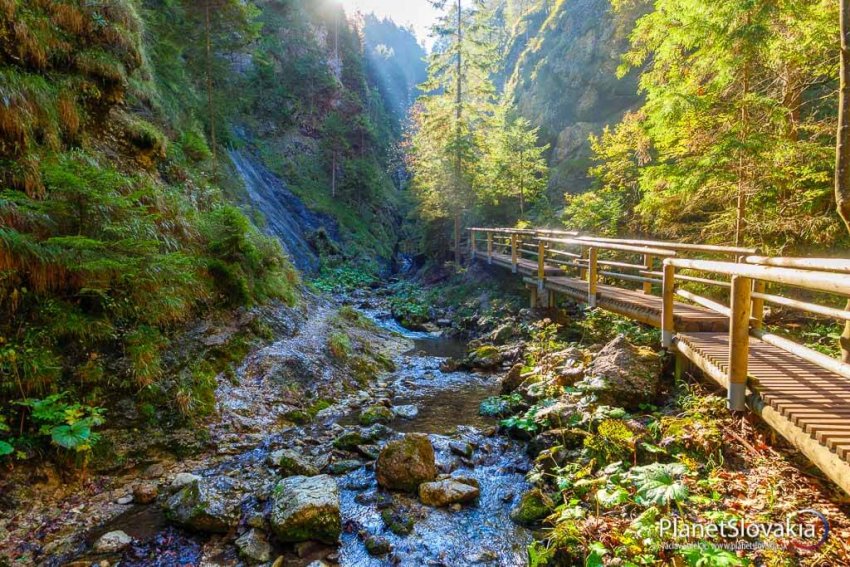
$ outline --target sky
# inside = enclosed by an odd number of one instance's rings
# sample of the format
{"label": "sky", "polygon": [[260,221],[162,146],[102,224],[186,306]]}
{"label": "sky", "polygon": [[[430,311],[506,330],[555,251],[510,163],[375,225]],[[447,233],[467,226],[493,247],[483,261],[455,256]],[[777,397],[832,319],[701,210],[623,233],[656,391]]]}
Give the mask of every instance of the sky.
{"label": "sky", "polygon": [[430,48],[433,42],[429,39],[430,29],[437,15],[437,11],[431,6],[428,0],[340,0],[348,13],[352,14],[359,10],[365,14],[374,13],[380,17],[387,17],[404,26],[412,25],[420,42]]}

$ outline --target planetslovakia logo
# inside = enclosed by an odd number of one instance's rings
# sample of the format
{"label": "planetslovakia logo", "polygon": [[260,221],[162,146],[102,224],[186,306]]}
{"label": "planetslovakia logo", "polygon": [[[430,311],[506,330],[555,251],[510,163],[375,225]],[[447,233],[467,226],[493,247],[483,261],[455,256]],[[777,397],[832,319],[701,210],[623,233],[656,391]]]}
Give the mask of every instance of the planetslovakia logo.
{"label": "planetslovakia logo", "polygon": [[784,522],[764,523],[753,523],[739,517],[723,523],[690,523],[682,521],[677,517],[662,519],[659,523],[659,535],[663,538],[668,537],[675,540],[664,546],[670,549],[678,549],[694,545],[681,542],[715,542],[721,547],[733,550],[750,550],[770,548],[794,547],[803,550],[816,550],[828,540],[830,533],[830,523],[824,514],[814,509],[804,509],[789,514]]}
{"label": "planetslovakia logo", "polygon": [[825,515],[818,511],[813,509],[804,509],[789,515],[790,520],[802,516],[814,516],[820,523],[822,527],[822,532],[820,537],[816,542],[793,541],[792,544],[799,549],[814,550],[819,548],[828,540],[830,532],[830,525],[828,520]]}

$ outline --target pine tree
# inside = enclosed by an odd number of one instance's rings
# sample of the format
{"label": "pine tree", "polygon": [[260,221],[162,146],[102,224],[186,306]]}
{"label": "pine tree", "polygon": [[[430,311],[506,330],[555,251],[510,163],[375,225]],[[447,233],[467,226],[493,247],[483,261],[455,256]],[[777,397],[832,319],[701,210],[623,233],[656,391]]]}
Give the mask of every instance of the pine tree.
{"label": "pine tree", "polygon": [[549,149],[549,145],[538,145],[540,128],[534,128],[527,119],[517,116],[515,110],[502,107],[493,118],[491,127],[487,130],[484,142],[487,150],[481,165],[482,178],[478,185],[482,193],[495,203],[507,199],[517,204],[519,209],[519,220],[524,220],[529,204],[533,203],[543,192],[548,184],[548,166],[544,155]]}
{"label": "pine tree", "polygon": [[[836,140],[835,194],[839,213],[850,231],[850,0],[840,0],[840,72],[838,130]],[[843,362],[850,362],[850,322],[847,322],[840,341]],[[850,311],[850,300],[846,307]]]}
{"label": "pine tree", "polygon": [[465,8],[460,0],[453,0],[447,10],[447,0],[431,3],[445,11],[433,29],[438,37],[436,48],[429,60],[429,76],[421,89],[428,94],[421,98],[419,111],[415,114],[416,128],[411,143],[413,154],[414,187],[419,195],[423,214],[432,220],[450,217],[453,222],[455,261],[460,262],[460,237],[463,213],[475,202],[474,183],[477,164],[481,151],[476,134],[491,109],[495,91],[490,78],[495,64],[492,47],[481,37],[485,27],[485,14],[480,0],[474,0],[471,6]]}

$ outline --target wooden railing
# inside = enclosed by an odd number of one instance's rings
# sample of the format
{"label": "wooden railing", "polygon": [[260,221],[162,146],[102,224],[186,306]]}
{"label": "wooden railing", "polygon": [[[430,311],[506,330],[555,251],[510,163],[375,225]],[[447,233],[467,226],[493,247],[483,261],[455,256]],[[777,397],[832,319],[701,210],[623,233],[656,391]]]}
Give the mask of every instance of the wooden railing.
{"label": "wooden railing", "polygon": [[746,263],[738,263],[670,258],[664,261],[662,328],[664,347],[670,347],[675,331],[673,320],[675,288],[675,270],[680,269],[696,270],[731,277],[729,306],[717,305],[716,310],[729,316],[730,324],[728,380],[729,408],[735,410],[744,410],[748,369],[750,336],[783,350],[844,378],[850,379],[850,365],[781,336],[766,331],[763,327],[764,303],[770,303],[844,321],[850,320],[850,312],[827,306],[803,301],[765,292],[765,284],[770,283],[846,297],[850,297],[850,260],[806,258],[773,258],[750,256],[745,259]]}

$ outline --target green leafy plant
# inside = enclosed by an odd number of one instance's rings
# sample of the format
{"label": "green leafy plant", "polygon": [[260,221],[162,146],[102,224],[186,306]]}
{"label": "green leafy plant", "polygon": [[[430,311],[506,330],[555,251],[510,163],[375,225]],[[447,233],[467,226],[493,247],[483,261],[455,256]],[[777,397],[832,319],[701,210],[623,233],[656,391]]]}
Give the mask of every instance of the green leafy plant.
{"label": "green leafy plant", "polygon": [[105,422],[103,416],[104,412],[102,408],[87,406],[74,402],[66,402],[67,391],[40,399],[27,399],[15,402],[19,405],[29,409],[31,419],[38,427],[39,435],[49,437],[52,443],[62,448],[79,452],[89,452],[99,439],[99,435],[93,431],[94,427],[101,425]]}
{"label": "green leafy plant", "polygon": [[669,509],[672,504],[678,505],[687,499],[689,490],[683,479],[688,470],[684,465],[677,463],[655,463],[639,467],[633,467],[628,473],[636,489],[636,502],[646,506],[660,505]]}
{"label": "green leafy plant", "polygon": [[688,548],[682,552],[682,556],[690,567],[738,567],[750,564],[744,559],[740,558],[735,554],[709,543],[705,543]]}
{"label": "green leafy plant", "polygon": [[[9,443],[0,439],[0,457],[9,455],[14,452],[14,447]],[[0,415],[0,434],[9,432],[10,430],[9,426],[7,425],[5,416]]]}

